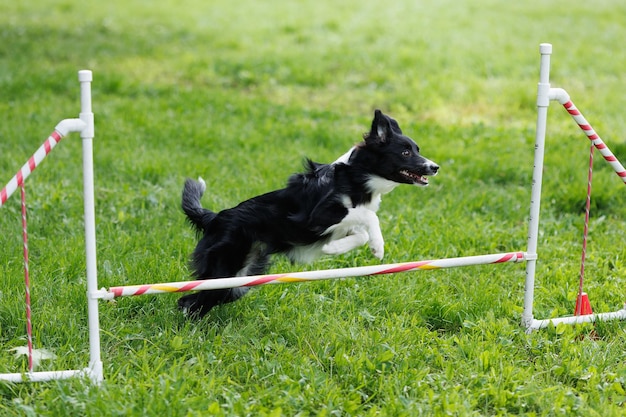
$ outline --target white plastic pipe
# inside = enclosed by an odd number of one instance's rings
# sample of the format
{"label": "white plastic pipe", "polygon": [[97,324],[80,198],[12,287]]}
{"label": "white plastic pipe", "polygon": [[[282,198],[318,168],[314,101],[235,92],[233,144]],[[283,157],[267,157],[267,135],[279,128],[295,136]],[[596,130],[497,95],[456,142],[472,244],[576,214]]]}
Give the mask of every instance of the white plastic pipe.
{"label": "white plastic pipe", "polygon": [[570,101],[570,97],[568,93],[564,89],[560,88],[550,88],[549,91],[548,95],[550,100],[554,100],[559,102],[562,105]]}
{"label": "white plastic pipe", "polygon": [[66,379],[76,377],[89,377],[93,380],[90,369],[84,369],[82,370],[47,371],[19,373],[10,373],[0,374],[0,380],[14,383],[29,382],[43,382],[55,380]]}
{"label": "white plastic pipe", "polygon": [[85,121],[79,118],[72,119],[67,119],[60,121],[54,129],[63,137],[72,132],[82,132],[86,127]]}
{"label": "white plastic pipe", "polygon": [[98,288],[97,274],[96,247],[95,206],[93,155],[94,119],[91,102],[91,90],[92,72],[87,70],[78,71],[78,78],[80,83],[81,99],[81,105],[80,120],[85,123],[85,128],[80,131],[83,147],[83,176],[84,198],[84,215],[86,262],[87,286],[88,320],[89,333],[91,378],[97,383],[103,380],[103,365],[101,359],[99,312],[98,299],[91,296]]}
{"label": "white plastic pipe", "polygon": [[541,43],[540,48],[541,59],[540,64],[540,80],[538,85],[537,102],[537,109],[538,113],[536,126],[535,147],[529,219],[528,241],[527,252],[534,259],[529,259],[526,264],[526,277],[525,282],[524,305],[522,316],[522,325],[528,329],[533,321],[533,305],[537,251],[542,181],[543,167],[545,148],[545,140],[547,120],[547,113],[550,102],[550,83],[549,79],[550,65],[550,56],[552,52],[552,45],[547,43]]}
{"label": "white plastic pipe", "polygon": [[626,319],[626,304],[623,309],[613,312],[594,314],[574,316],[562,317],[550,319],[538,320],[533,320],[531,324],[528,328],[529,331],[532,330],[542,329],[551,325],[556,326],[559,324],[575,324],[588,323],[600,321],[606,321],[619,319],[622,320]]}

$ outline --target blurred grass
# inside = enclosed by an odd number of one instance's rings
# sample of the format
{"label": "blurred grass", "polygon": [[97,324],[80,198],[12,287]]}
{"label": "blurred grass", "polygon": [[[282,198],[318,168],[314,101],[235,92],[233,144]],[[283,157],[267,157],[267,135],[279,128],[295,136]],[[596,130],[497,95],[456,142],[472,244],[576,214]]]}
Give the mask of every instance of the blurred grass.
{"label": "blurred grass", "polygon": [[[626,160],[624,96],[626,57],[618,42],[625,37],[623,2],[603,0],[592,3],[475,1],[317,2],[131,1],[93,4],[40,0],[0,3],[0,173],[7,181],[63,117],[75,117],[79,109],[76,70],[93,69],[99,279],[102,286],[187,279],[186,260],[196,241],[177,207],[184,177],[203,175],[210,187],[203,204],[217,210],[283,185],[287,176],[300,169],[303,156],[328,163],[347,150],[369,126],[374,107],[389,112],[443,170],[428,189],[399,188],[385,198],[379,214],[386,241],[386,263],[524,249],[532,166],[539,42],[554,43],[552,84],[566,88],[580,109],[620,159]],[[0,409],[4,415],[446,415],[621,415],[625,399],[624,323],[596,324],[597,341],[587,337],[592,327],[555,328],[526,336],[520,325],[524,275],[523,266],[507,265],[260,288],[237,304],[218,309],[202,322],[188,322],[175,310],[175,296],[141,297],[100,304],[106,382],[99,388],[80,381],[0,386]],[[70,135],[28,181],[35,345],[55,351],[58,359],[42,364],[43,370],[83,367],[88,362],[82,226],[80,140]],[[549,117],[535,313],[538,318],[572,314],[576,292],[589,143],[561,108],[552,106]],[[616,310],[624,301],[624,240],[626,204],[619,178],[597,157],[586,289],[596,312]],[[19,206],[15,196],[0,214],[0,372],[25,371],[25,360],[13,357],[8,349],[25,344]],[[303,267],[277,257],[273,270],[333,268],[377,263],[365,249]]]}

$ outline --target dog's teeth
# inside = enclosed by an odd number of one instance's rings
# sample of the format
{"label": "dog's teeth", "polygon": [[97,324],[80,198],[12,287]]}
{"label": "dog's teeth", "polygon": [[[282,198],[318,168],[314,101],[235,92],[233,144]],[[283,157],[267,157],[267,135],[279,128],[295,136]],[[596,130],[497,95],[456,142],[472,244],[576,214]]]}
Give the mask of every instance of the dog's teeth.
{"label": "dog's teeth", "polygon": [[427,176],[423,176],[407,170],[400,170],[399,173],[411,179],[415,182],[417,182],[421,183],[425,185],[429,183]]}

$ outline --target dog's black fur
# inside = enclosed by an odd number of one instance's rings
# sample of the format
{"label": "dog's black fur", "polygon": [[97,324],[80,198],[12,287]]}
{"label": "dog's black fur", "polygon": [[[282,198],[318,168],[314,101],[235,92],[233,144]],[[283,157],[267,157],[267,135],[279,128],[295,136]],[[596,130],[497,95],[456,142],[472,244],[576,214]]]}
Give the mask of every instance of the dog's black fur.
{"label": "dog's black fur", "polygon": [[[381,196],[400,184],[429,185],[426,176],[438,174],[438,165],[420,155],[418,147],[413,140],[403,134],[397,122],[376,109],[370,132],[364,135],[363,141],[332,164],[320,164],[307,160],[306,172],[292,175],[285,188],[252,198],[232,208],[216,213],[201,207],[200,200],[206,188],[203,181],[186,180],[182,196],[182,207],[190,222],[202,236],[192,256],[191,268],[196,279],[205,279],[263,274],[267,270],[269,255],[277,253],[286,254],[291,260],[308,262],[324,254],[341,254],[367,243],[379,259],[383,258],[384,244],[376,214]],[[234,301],[246,294],[248,287],[195,292],[179,299],[179,307],[189,315],[203,317],[213,306]]]}

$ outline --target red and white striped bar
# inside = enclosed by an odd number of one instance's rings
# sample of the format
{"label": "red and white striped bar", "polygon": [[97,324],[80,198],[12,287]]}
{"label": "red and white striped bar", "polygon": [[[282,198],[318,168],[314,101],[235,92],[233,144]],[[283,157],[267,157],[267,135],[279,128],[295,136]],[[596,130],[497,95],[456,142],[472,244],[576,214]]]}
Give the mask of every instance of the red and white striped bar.
{"label": "red and white striped bar", "polygon": [[477,265],[525,262],[527,258],[525,251],[504,253],[421,261],[358,267],[287,273],[201,280],[153,284],[111,287],[108,291],[104,290],[98,292],[94,297],[109,299],[118,297],[181,292],[200,290],[211,290],[242,287],[250,287],[268,284],[290,283],[343,278],[387,274],[420,270],[430,270]]}
{"label": "red and white striped bar", "polygon": [[25,180],[35,169],[52,150],[60,141],[63,137],[56,129],[39,148],[28,160],[0,192],[0,206],[4,205],[8,199],[17,189],[23,185]]}
{"label": "red and white striped bar", "polygon": [[624,183],[626,183],[626,169],[615,156],[592,127],[572,101],[569,95],[564,89],[558,88],[550,88],[549,93],[550,99],[558,101],[564,107],[595,147],[600,152],[603,157],[611,166]]}
{"label": "red and white striped bar", "polygon": [[64,137],[71,132],[82,132],[88,129],[88,124],[84,121],[80,119],[65,119],[58,123],[54,130],[46,140],[28,160],[0,192],[0,207],[2,207],[11,195],[16,191],[18,187],[22,186],[27,177],[37,168],[44,159],[61,140]]}
{"label": "red and white striped bar", "polygon": [[563,104],[564,107],[588,137],[604,158],[611,166],[624,183],[626,183],[626,170],[623,166],[587,121],[571,100]]}

